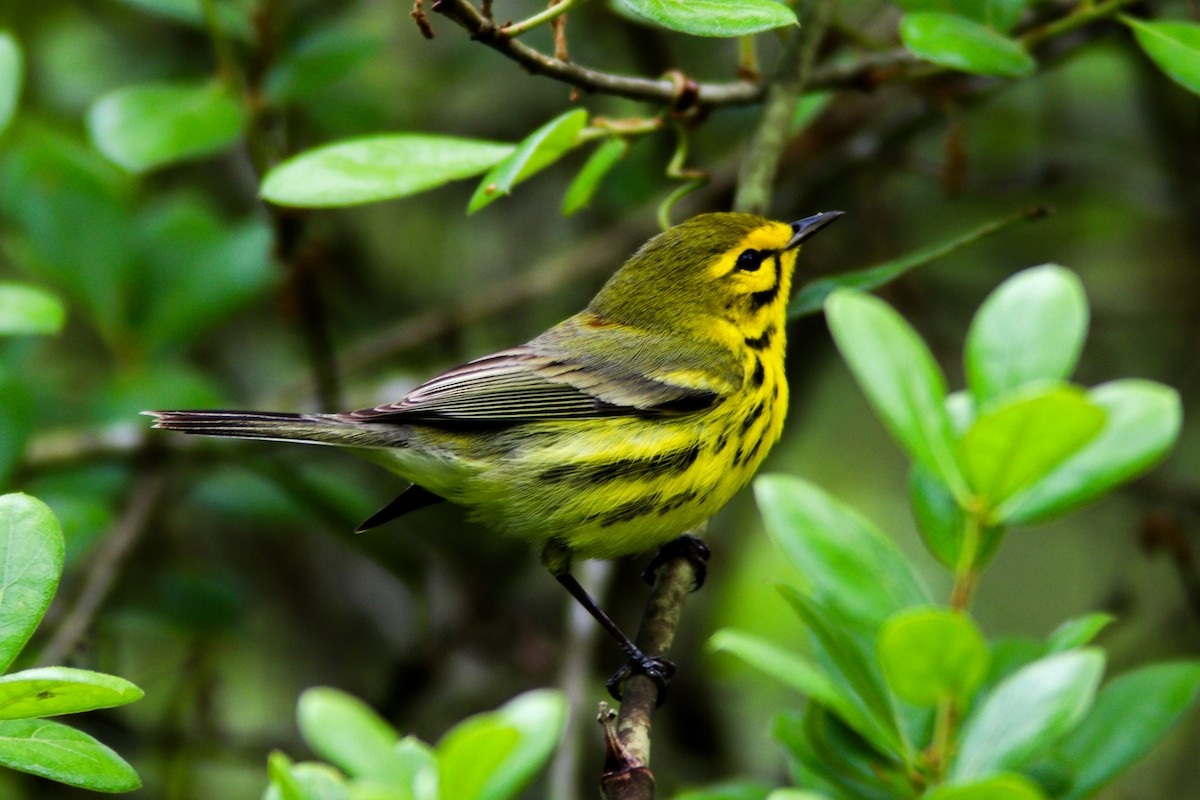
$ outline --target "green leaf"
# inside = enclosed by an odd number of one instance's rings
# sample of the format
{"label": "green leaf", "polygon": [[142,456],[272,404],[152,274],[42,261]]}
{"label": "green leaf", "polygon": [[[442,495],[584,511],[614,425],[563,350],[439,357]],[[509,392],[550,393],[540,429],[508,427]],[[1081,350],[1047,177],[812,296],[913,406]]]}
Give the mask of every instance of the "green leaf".
{"label": "green leaf", "polygon": [[64,547],[61,529],[51,510],[42,502],[26,494],[13,493],[0,496],[0,673],[6,671],[37,627],[55,592],[62,570]]}
{"label": "green leaf", "polygon": [[1012,28],[1027,5],[1029,0],[893,0],[894,4],[906,12],[943,12],[968,19],[1002,32]]}
{"label": "green leaf", "polygon": [[1060,744],[1058,751],[1069,763],[1075,780],[1063,800],[1080,800],[1089,797],[1144,755],[1171,729],[1195,702],[1200,691],[1200,663],[1192,661],[1158,664],[1134,670],[1115,679],[1102,689],[1091,712]]}
{"label": "green leaf", "polygon": [[20,46],[15,37],[9,32],[0,30],[0,134],[3,134],[15,115],[23,81],[23,60]]}
{"label": "green leaf", "polygon": [[48,291],[32,286],[8,282],[0,282],[0,335],[47,334],[59,333],[65,321],[65,309],[60,300]]}
{"label": "green leaf", "polygon": [[1193,93],[1200,94],[1200,25],[1191,22],[1171,21],[1144,21],[1121,15],[1120,20],[1132,28],[1138,44],[1152,61],[1170,78]]}
{"label": "green leaf", "polygon": [[385,46],[381,35],[338,28],[322,27],[299,41],[272,68],[265,81],[264,93],[276,103],[285,104],[309,98],[345,77],[378,53]]}
{"label": "green leaf", "polygon": [[779,591],[799,617],[812,636],[814,646],[828,665],[839,673],[834,679],[844,679],[867,715],[872,726],[871,735],[867,737],[881,753],[889,754],[898,759],[907,760],[896,711],[876,662],[870,640],[865,640],[849,621],[832,608],[824,606],[789,586],[778,586]]}
{"label": "green leaf", "polygon": [[362,701],[342,691],[325,686],[307,689],[300,697],[297,708],[297,720],[302,736],[314,753],[338,767],[353,778],[376,778],[403,784],[411,779],[409,771],[396,755],[399,734]]}
{"label": "green leaf", "polygon": [[905,46],[918,57],[930,62],[953,69],[978,74],[1017,78],[1029,76],[1037,69],[1036,61],[1018,42],[977,23],[955,15],[933,12],[915,12],[904,15],[900,24],[900,33]]}
{"label": "green leaf", "polygon": [[960,556],[965,520],[964,512],[948,488],[925,468],[919,465],[913,465],[909,482],[909,494],[914,516],[918,524],[918,529],[926,546],[938,561],[951,570],[957,567]]}
{"label": "green leaf", "polygon": [[730,37],[746,35],[797,24],[796,14],[788,7],[772,0],[617,0],[619,6],[640,18],[657,24],[668,29],[697,36]]}
{"label": "green leaf", "polygon": [[25,670],[0,677],[0,720],[53,716],[114,707],[137,701],[144,696],[144,692],[134,684],[122,678],[86,670],[53,666]]}
{"label": "green leaf", "polygon": [[207,81],[200,83],[160,83],[129,86],[114,91],[99,99],[88,112],[88,129],[94,145],[110,159],[131,172],[140,173],[178,162],[206,156],[226,149],[239,139],[244,120],[242,107],[229,90],[219,82]]}
{"label": "green leaf", "polygon": [[436,746],[439,767],[438,782],[440,796],[465,800],[488,800],[496,796],[486,790],[496,774],[500,773],[504,763],[517,749],[522,735],[515,727],[492,714],[480,714],[463,721],[448,732]]}
{"label": "green leaf", "polygon": [[1054,469],[1049,475],[1013,497],[1006,504],[1003,517],[1010,524],[1033,524],[1064,514],[1101,496],[1116,486],[1147,470],[1167,453],[1178,437],[1182,419],[1180,398],[1173,389],[1153,382],[1135,379],[1125,379],[1097,386],[1088,392],[1088,400],[1105,411],[1106,421],[1099,434]]}
{"label": "green leaf", "polygon": [[[276,751],[269,756],[268,767],[271,782],[263,796],[263,800],[354,800],[357,796],[352,793],[352,788],[343,775],[327,764],[316,762],[293,763],[283,754]],[[402,794],[390,793],[379,800],[411,800]]]}
{"label": "green leaf", "polygon": [[989,657],[986,640],[973,621],[964,614],[943,608],[925,607],[901,611],[886,622],[878,634],[878,657],[889,686],[900,698],[915,705],[931,707],[946,699],[966,700],[979,686],[986,675]]}
{"label": "green leaf", "polygon": [[837,346],[877,414],[909,455],[945,483],[958,498],[966,498],[966,487],[956,456],[956,447],[945,408],[946,394],[945,378],[926,345],[902,317],[883,301],[856,291],[840,289],[830,295],[825,304],[827,320]]}
{"label": "green leaf", "polygon": [[1115,617],[1109,614],[1101,612],[1095,612],[1069,620],[1058,627],[1047,639],[1047,653],[1061,652],[1085,646],[1095,638],[1101,630],[1114,621]]}
{"label": "green leaf", "polygon": [[602,180],[628,152],[630,145],[627,139],[617,137],[606,140],[594,151],[568,188],[563,203],[562,212],[564,216],[572,215],[588,205]]}
{"label": "green leaf", "polygon": [[[206,29],[207,25],[203,5],[206,0],[119,0],[125,4],[200,29]],[[255,41],[255,31],[250,21],[253,0],[221,0],[213,3],[219,25],[229,34],[242,41],[249,42]]]}
{"label": "green leaf", "polygon": [[814,485],[796,477],[780,475],[765,475],[754,481],[755,496],[769,536],[802,575],[804,593],[823,605],[832,607],[872,632],[895,612],[908,606],[925,604],[930,601],[912,566],[892,541],[868,521]]}
{"label": "green leaf", "polygon": [[709,649],[730,653],[761,672],[827,708],[863,737],[879,746],[888,744],[888,737],[879,735],[877,726],[863,709],[855,696],[846,691],[846,687],[834,680],[806,657],[785,650],[772,643],[740,631],[725,629],[715,633],[709,640]]}
{"label": "green leaf", "polygon": [[449,182],[480,174],[512,153],[515,147],[508,144],[443,136],[412,134],[392,134],[341,141],[301,153],[270,170],[264,178],[261,189],[263,198],[279,205],[305,207],[329,207],[353,205],[397,198],[424,192]]}
{"label": "green leaf", "polygon": [[1017,492],[1035,483],[1094,438],[1104,426],[1105,414],[1103,409],[1090,401],[1082,390],[1071,386],[1061,386],[1029,396],[1013,399],[980,416],[964,434],[961,444],[962,463],[969,483],[988,508],[994,509]]}
{"label": "green leaf", "polygon": [[1045,752],[1078,724],[1091,706],[1104,668],[1104,656],[1100,650],[1084,649],[1050,655],[1022,668],[998,684],[976,707],[963,726],[958,753],[949,773],[955,779],[985,777],[997,772],[1020,769]]}
{"label": "green leaf", "polygon": [[936,787],[921,795],[920,800],[1046,800],[1046,795],[1039,786],[1023,775],[1011,773],[1001,773],[981,780],[957,781]]}
{"label": "green leaf", "polygon": [[542,126],[519,143],[514,151],[497,164],[484,176],[468,204],[468,213],[474,213],[501,196],[510,194],[515,185],[548,166],[579,145],[578,136],[587,123],[588,115],[584,109],[574,109],[560,115]]}
{"label": "green leaf", "polygon": [[828,796],[821,793],[805,790],[789,788],[785,788],[775,790],[768,795],[766,800],[829,800]]}
{"label": "green leaf", "polygon": [[895,785],[888,782],[893,777],[886,772],[896,761],[881,756],[865,741],[822,706],[810,703],[805,706],[801,719],[802,732],[812,753],[830,777],[856,797],[878,800],[892,796]]}
{"label": "green leaf", "polygon": [[1045,209],[1035,209],[1012,214],[989,222],[953,239],[917,251],[896,259],[862,270],[812,281],[800,288],[787,308],[788,319],[794,319],[820,311],[827,297],[839,288],[857,289],[868,291],[883,286],[915,268],[923,266],[950,255],[987,237],[1006,229],[1017,222],[1038,219],[1046,215]]}
{"label": "green leaf", "polygon": [[479,796],[493,800],[514,797],[540,772],[558,747],[565,727],[567,712],[566,698],[561,692],[550,690],[536,690],[522,694],[506,703],[494,712],[494,716],[518,732],[519,738],[516,747],[492,773]]}
{"label": "green leaf", "polygon": [[1087,331],[1088,304],[1081,282],[1074,273],[1060,266],[1049,264],[1024,270],[1005,281],[986,299],[973,319],[966,341],[965,362],[967,381],[978,405],[982,406],[1007,392],[1034,381],[1056,381],[1068,379],[1076,367]]}
{"label": "green leaf", "polygon": [[112,750],[87,734],[56,722],[36,720],[0,720],[0,765],[76,787],[105,792],[127,792],[141,787],[141,781],[132,767]]}

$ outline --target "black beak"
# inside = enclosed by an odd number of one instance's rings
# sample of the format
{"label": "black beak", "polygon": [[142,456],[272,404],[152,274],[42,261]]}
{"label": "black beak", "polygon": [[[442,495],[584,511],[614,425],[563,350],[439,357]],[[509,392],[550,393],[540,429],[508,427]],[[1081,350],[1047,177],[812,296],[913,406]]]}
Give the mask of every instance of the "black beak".
{"label": "black beak", "polygon": [[790,223],[794,234],[783,249],[787,250],[796,247],[816,233],[842,216],[846,212],[840,211],[828,211],[819,213],[797,221]]}

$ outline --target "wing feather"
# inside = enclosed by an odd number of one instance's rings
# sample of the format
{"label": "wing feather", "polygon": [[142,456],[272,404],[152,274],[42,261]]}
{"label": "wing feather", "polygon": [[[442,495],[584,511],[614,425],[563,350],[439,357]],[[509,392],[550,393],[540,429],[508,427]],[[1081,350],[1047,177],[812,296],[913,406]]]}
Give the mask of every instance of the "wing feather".
{"label": "wing feather", "polygon": [[[712,352],[698,352],[694,341],[665,341],[662,336],[614,325],[611,330],[596,331],[603,323],[577,315],[524,345],[490,354],[445,372],[420,385],[397,402],[350,413],[353,418],[363,421],[421,422],[439,424],[513,424],[556,419],[579,419],[627,415],[641,416],[689,413],[713,406],[742,383],[742,367],[731,354],[717,359]],[[660,376],[684,374],[693,378],[685,383]]]}

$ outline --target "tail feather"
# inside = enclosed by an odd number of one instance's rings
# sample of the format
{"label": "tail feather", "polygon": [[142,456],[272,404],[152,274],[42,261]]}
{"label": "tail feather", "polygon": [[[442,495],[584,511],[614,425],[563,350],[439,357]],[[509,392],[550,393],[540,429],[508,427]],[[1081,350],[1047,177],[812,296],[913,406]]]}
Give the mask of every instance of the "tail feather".
{"label": "tail feather", "polygon": [[142,412],[155,418],[154,428],[198,435],[362,447],[390,447],[403,445],[403,426],[374,423],[361,423],[337,414],[311,414],[226,410],[197,411],[193,410],[161,410]]}

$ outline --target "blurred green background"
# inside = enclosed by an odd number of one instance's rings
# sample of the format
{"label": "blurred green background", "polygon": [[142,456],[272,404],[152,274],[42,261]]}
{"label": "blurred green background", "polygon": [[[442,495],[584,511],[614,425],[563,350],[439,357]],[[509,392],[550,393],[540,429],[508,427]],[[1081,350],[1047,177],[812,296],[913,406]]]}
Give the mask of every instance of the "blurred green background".
{"label": "blurred green background", "polygon": [[[328,349],[323,394],[344,409],[386,403],[438,370],[528,338],[579,308],[655,226],[655,207],[674,186],[662,173],[674,147],[669,134],[638,139],[585,211],[564,219],[558,207],[584,156],[577,152],[473,216],[464,212],[474,181],[378,205],[269,216],[257,196],[259,177],[245,144],[137,175],[107,160],[88,135],[88,118],[105,94],[135,83],[215,76],[214,45],[192,3],[151,0],[7,0],[0,21],[25,52],[25,80],[15,121],[0,136],[0,278],[42,286],[66,301],[68,322],[60,335],[0,340],[0,475],[7,491],[30,491],[56,510],[68,535],[68,567],[58,598],[28,655],[119,674],[147,690],[141,703],[73,720],[132,761],[147,785],[133,797],[242,799],[260,796],[270,749],[306,756],[293,724],[296,695],[311,685],[336,685],[367,700],[399,729],[433,742],[455,721],[532,688],[559,684],[566,653],[589,652],[585,686],[573,699],[581,766],[578,797],[590,796],[600,767],[600,737],[590,720],[619,654],[586,623],[569,622],[567,597],[523,546],[478,529],[453,508],[433,507],[361,536],[350,532],[399,488],[391,477],[342,453],[283,445],[197,441],[149,432],[142,408],[226,406],[302,410],[320,406],[311,353]],[[1028,207],[1052,206],[1050,217],[1016,226],[889,285],[885,293],[930,341],[954,383],[961,386],[960,347],[972,310],[1006,274],[1052,260],[1081,274],[1095,315],[1078,380],[1147,377],[1178,388],[1189,414],[1200,391],[1200,99],[1162,77],[1117,23],[1090,28],[1043,54],[1038,75],[1018,82],[959,77],[896,81],[871,91],[842,90],[785,149],[771,214],[784,220],[840,208],[848,216],[804,248],[798,280],[863,268],[954,237],[979,224]],[[406,4],[378,0],[217,2],[236,58],[263,89],[257,136],[280,155],[354,135],[407,130],[513,142],[573,104],[607,117],[650,115],[658,109],[533,77],[432,13],[435,40],[422,39]],[[1198,428],[1187,418],[1179,449],[1152,475],[1063,523],[1012,533],[980,588],[975,612],[989,635],[1044,635],[1065,618],[1101,608],[1120,618],[1103,636],[1113,669],[1200,651]],[[783,570],[764,538],[749,492],[743,492],[709,527],[714,556],[708,585],[690,600],[672,659],[680,666],[670,702],[656,720],[654,767],[662,794],[739,776],[776,784],[785,763],[766,735],[773,713],[801,701],[725,657],[707,655],[703,643],[716,628],[731,625],[796,645],[802,634],[773,589]],[[864,512],[925,566],[928,582],[944,594],[949,582],[920,546],[908,508],[904,462],[838,359],[820,318],[804,318],[789,331],[789,423],[765,470],[803,475]],[[572,14],[568,32],[572,58],[607,70],[655,76],[674,65],[700,81],[733,80],[737,41],[691,38],[628,22],[595,2]],[[672,216],[727,209],[758,107],[719,109],[692,132],[689,162],[713,177]],[[1105,798],[1178,798],[1195,791],[1200,718],[1196,713]],[[857,40],[895,46],[895,6],[856,0],[839,3],[823,59]],[[601,583],[609,612],[632,630],[647,593],[633,560],[586,574]],[[85,793],[0,771],[0,798],[81,798]],[[523,18],[539,5],[497,0],[497,17]],[[758,37],[763,65],[772,64],[780,45],[773,34]],[[1187,17],[1187,3],[1151,4],[1157,16]],[[100,583],[101,603],[91,612],[79,600]],[[290,260],[273,256],[297,233]],[[548,31],[530,37],[548,49]]]}

